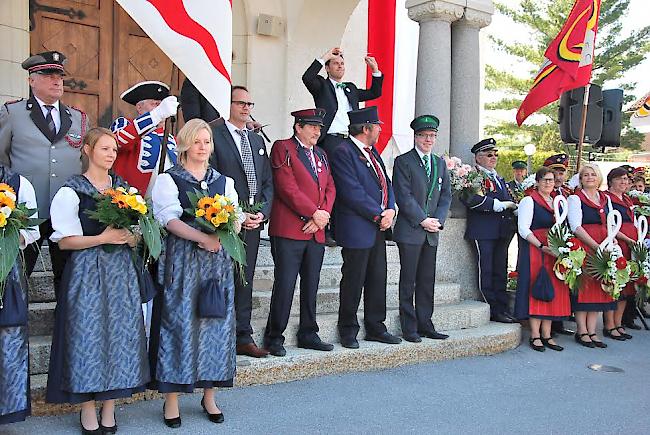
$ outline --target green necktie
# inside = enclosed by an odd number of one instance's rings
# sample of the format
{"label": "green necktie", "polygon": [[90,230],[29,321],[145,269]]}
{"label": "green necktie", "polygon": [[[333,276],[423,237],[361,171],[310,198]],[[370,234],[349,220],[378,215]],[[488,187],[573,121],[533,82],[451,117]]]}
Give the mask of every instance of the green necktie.
{"label": "green necktie", "polygon": [[429,159],[429,155],[423,155],[422,157],[424,164],[425,171],[428,178],[430,178],[431,174],[431,169]]}
{"label": "green necktie", "polygon": [[337,83],[336,85],[336,89],[337,88],[345,89],[345,83],[344,83],[340,82],[342,83]]}

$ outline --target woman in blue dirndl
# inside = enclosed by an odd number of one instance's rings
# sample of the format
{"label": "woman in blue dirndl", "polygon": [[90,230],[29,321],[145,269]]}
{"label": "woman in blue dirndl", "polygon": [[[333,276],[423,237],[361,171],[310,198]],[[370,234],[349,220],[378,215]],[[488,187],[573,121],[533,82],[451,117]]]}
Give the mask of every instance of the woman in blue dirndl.
{"label": "woman in blue dirndl", "polygon": [[[177,393],[191,393],[196,387],[205,389],[201,404],[211,422],[220,423],[225,419],[215,402],[214,387],[232,387],[236,369],[233,265],[228,255],[221,247],[217,236],[202,232],[194,221],[194,216],[184,213],[184,209],[193,208],[186,193],[205,190],[211,195],[224,194],[238,205],[238,200],[233,181],[207,165],[214,146],[210,126],[200,119],[192,119],[177,134],[178,164],[159,176],[152,192],[155,217],[169,232],[164,253],[159,262],[159,279],[163,290],[154,300],[150,343],[151,387],[165,394],[164,421],[167,426],[174,428],[180,427],[181,421]],[[198,304],[199,294],[206,282],[217,278],[224,293],[225,314],[224,318],[203,318],[199,316]],[[243,221],[243,214],[239,213],[239,222]]]}
{"label": "woman in blue dirndl", "polygon": [[[108,174],[117,155],[117,142],[112,133],[105,128],[93,128],[84,137],[82,152],[87,168],[84,174],[71,177],[55,195],[51,204],[52,240],[59,243],[61,249],[71,251],[63,273],[60,295],[57,302],[46,399],[50,403],[81,403],[80,419],[83,433],[116,433],[115,411],[115,399],[129,397],[135,393],[144,391],[150,379],[140,291],[137,273],[132,256],[132,248],[138,240],[127,230],[108,227],[88,217],[85,211],[96,207],[95,196],[109,188],[128,187],[121,178]],[[95,401],[103,401],[99,423],[95,408]]]}
{"label": "woman in blue dirndl", "polygon": [[[27,313],[28,296],[27,287],[23,275],[20,258],[18,257],[4,284],[3,306],[0,310],[0,425],[22,421],[30,414],[31,410],[29,386],[29,372]],[[0,192],[3,192],[17,204],[24,204],[30,209],[37,209],[35,193],[32,185],[27,179],[14,173],[0,164]],[[24,249],[27,245],[36,241],[40,237],[38,226],[25,230],[20,230],[20,249]]]}

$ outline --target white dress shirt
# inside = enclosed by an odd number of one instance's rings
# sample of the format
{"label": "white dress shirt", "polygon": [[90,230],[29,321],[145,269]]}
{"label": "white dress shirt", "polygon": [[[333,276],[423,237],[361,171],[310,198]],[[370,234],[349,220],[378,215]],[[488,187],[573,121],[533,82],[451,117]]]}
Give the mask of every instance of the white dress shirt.
{"label": "white dress shirt", "polygon": [[534,202],[533,198],[529,196],[525,196],[519,203],[518,208],[518,216],[517,220],[518,230],[519,235],[525,240],[532,232],[530,228],[531,227],[534,213]]}
{"label": "white dress shirt", "polygon": [[360,149],[364,156],[367,160],[367,166],[371,168],[376,175],[378,176],[377,172],[374,165],[372,163],[371,156],[364,148],[368,146],[362,142],[351,136],[350,138],[355,145]]}
{"label": "white dress shirt", "polygon": [[[171,220],[178,219],[182,216],[183,210],[179,198],[179,193],[177,185],[169,174],[163,173],[158,177],[153,189],[152,194],[153,209],[154,217],[159,221],[161,225],[166,226]],[[231,177],[226,177],[224,196],[229,197],[238,210],[238,219],[241,224],[245,220],[245,216],[238,206],[239,202],[237,193],[234,186],[234,181]]]}
{"label": "white dress shirt", "polygon": [[[326,134],[348,133],[349,120],[347,113],[352,110],[352,108],[347,97],[345,90],[337,86],[338,82],[328,77],[328,78],[334,87],[338,106],[331,125]],[[376,73],[372,73],[373,77],[381,77],[382,73],[378,72]],[[326,62],[322,59],[317,59],[323,66]]]}
{"label": "white dress shirt", "polygon": [[[59,104],[59,100],[54,103],[49,105],[54,107],[51,112],[52,117],[54,122],[57,134],[60,129],[61,123]],[[45,103],[37,97],[34,97],[41,109],[41,110],[45,119],[48,113],[48,109],[45,107],[46,103]]]}
{"label": "white dress shirt", "polygon": [[[225,120],[225,124],[229,131],[231,135],[239,153],[240,157],[240,159],[242,158],[241,143],[242,138],[241,137],[239,133],[237,133],[237,130],[242,130],[247,132],[248,135],[248,131],[245,127],[242,129],[240,129],[230,122],[231,121]],[[250,138],[249,140],[249,145],[250,143]],[[251,150],[252,152],[252,147]]]}
{"label": "white dress shirt", "polygon": [[310,149],[311,150],[311,154],[310,152],[309,155],[312,165],[313,168],[317,168],[317,166],[314,155],[314,149],[312,146],[311,148],[306,146],[295,136],[294,137],[296,140],[300,145],[302,147],[306,149]]}
{"label": "white dress shirt", "polygon": [[[20,180],[20,186],[16,200],[16,204],[24,204],[28,209],[37,209],[37,204],[36,199],[35,191],[31,182],[22,176],[19,176]],[[20,249],[25,249],[26,246],[36,241],[40,238],[39,226],[19,230],[19,234],[23,236],[24,241],[19,246]],[[38,218],[38,212],[36,210],[30,218]]]}

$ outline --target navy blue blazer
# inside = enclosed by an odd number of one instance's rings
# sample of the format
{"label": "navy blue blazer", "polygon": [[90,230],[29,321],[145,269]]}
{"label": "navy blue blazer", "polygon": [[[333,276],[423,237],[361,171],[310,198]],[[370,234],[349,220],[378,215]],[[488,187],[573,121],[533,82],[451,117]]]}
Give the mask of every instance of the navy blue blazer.
{"label": "navy blue blazer", "polygon": [[[379,216],[383,211],[381,207],[382,193],[379,180],[370,161],[358,147],[349,138],[339,144],[330,158],[337,194],[335,202],[335,238],[338,245],[345,248],[360,249],[366,249],[374,246],[379,228]],[[392,186],[383,162],[377,150],[373,147],[372,151],[382,170],[386,179],[388,190],[388,198],[387,209],[395,209],[395,198]]]}
{"label": "navy blue blazer", "polygon": [[500,186],[495,186],[494,191],[487,191],[485,195],[474,195],[468,199],[461,197],[461,201],[467,206],[467,221],[466,225],[465,238],[469,240],[493,240],[511,237],[514,217],[512,210],[506,210],[500,213],[493,212],[494,199],[501,201],[514,201],[506,187],[506,182],[502,177],[497,176]]}

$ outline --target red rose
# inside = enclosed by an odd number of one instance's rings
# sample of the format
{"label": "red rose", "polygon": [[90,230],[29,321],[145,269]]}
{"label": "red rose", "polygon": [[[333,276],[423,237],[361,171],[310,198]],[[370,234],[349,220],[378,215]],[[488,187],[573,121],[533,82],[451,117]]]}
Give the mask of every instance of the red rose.
{"label": "red rose", "polygon": [[617,259],[615,263],[616,263],[616,268],[619,270],[625,269],[627,266],[627,260],[623,257],[621,257]]}
{"label": "red rose", "polygon": [[637,284],[645,286],[648,282],[648,278],[646,276],[642,276],[637,279]]}
{"label": "red rose", "polygon": [[508,273],[508,278],[510,279],[514,279],[518,278],[518,272],[516,271],[512,271]]}
{"label": "red rose", "polygon": [[559,265],[558,263],[558,270],[561,274],[565,274],[568,270],[568,266],[567,268],[564,264],[560,263]]}
{"label": "red rose", "polygon": [[575,237],[573,237],[568,240],[568,241],[572,243],[572,245],[570,249],[571,251],[575,251],[579,249],[580,249],[580,240]]}

